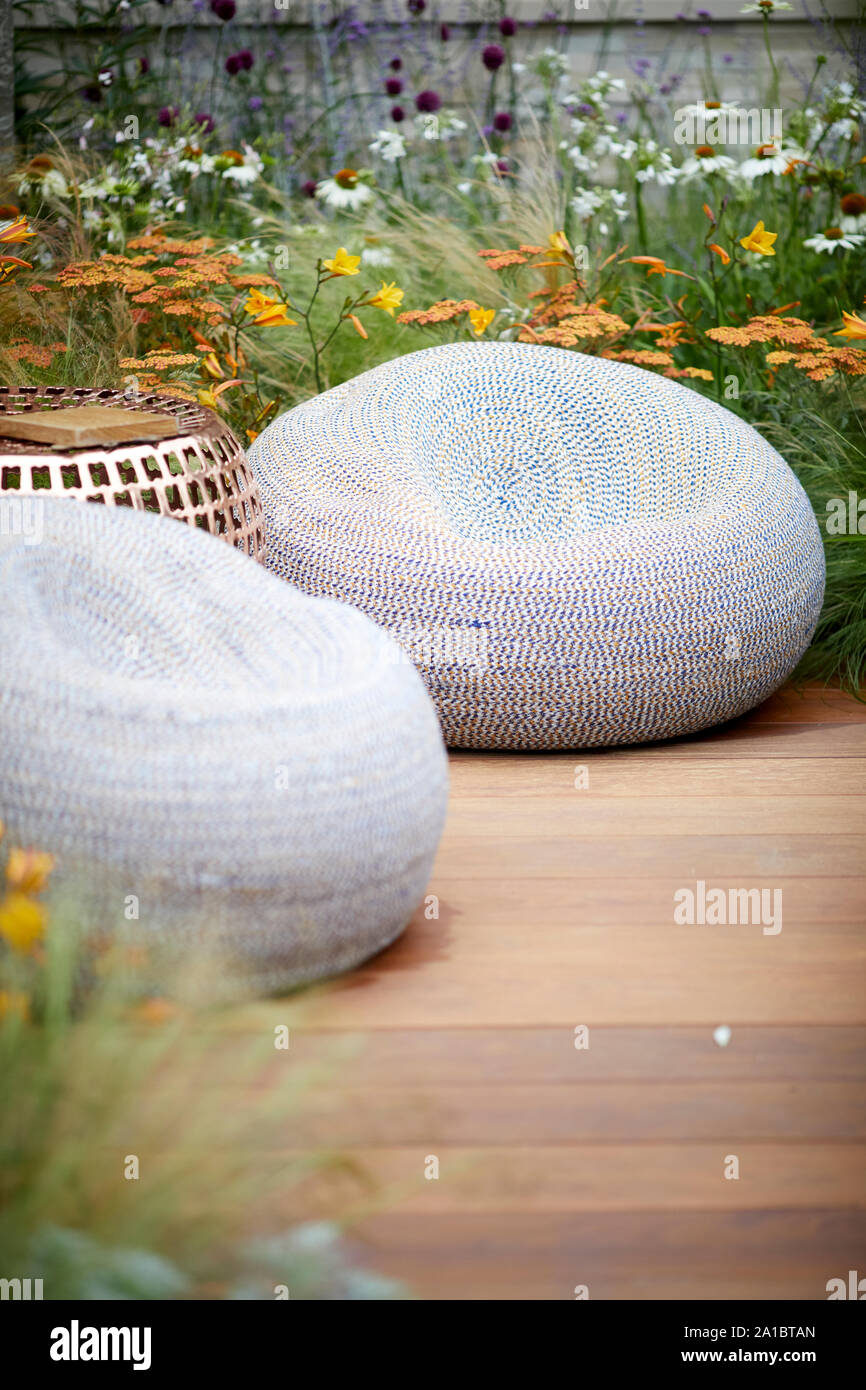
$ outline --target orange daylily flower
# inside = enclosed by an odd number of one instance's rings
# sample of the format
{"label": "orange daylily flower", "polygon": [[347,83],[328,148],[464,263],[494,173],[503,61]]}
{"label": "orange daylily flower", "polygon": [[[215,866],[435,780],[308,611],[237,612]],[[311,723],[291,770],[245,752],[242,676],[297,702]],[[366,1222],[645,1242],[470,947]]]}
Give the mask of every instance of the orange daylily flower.
{"label": "orange daylily flower", "polygon": [[691,279],[695,278],[686,273],[667,266],[662,258],[651,256],[635,256],[625,259],[629,262],[647,266],[647,275],[658,274],[664,277],[668,274]]}
{"label": "orange daylily flower", "polygon": [[731,259],[730,255],[719,245],[714,243],[710,243],[708,249],[719,257],[725,265],[729,264]]}
{"label": "orange daylily flower", "polygon": [[763,221],[758,221],[750,234],[740,239],[740,243],[745,249],[761,255],[776,255],[772,245],[778,237],[778,233],[772,233],[766,230]]}
{"label": "orange daylily flower", "polygon": [[493,320],[495,316],[495,310],[491,309],[478,308],[469,311],[468,315],[473,331],[476,336],[481,336]]}
{"label": "orange daylily flower", "polygon": [[39,893],[44,889],[54,866],[54,857],[49,854],[14,847],[10,849],[6,869],[6,880],[11,889],[30,894]]}
{"label": "orange daylily flower", "polygon": [[254,323],[259,326],[295,326],[297,321],[290,319],[287,314],[288,304],[279,300],[274,297],[263,294],[259,289],[254,287],[250,291],[249,296],[244,306],[245,311],[252,317]]}
{"label": "orange daylily flower", "polygon": [[7,244],[22,242],[35,237],[36,233],[28,226],[26,217],[20,216],[4,228],[0,229],[0,243]]}
{"label": "orange daylily flower", "polygon": [[404,291],[398,288],[394,282],[388,284],[383,281],[381,289],[371,296],[368,302],[371,306],[378,307],[393,317],[395,308],[399,307],[404,297]]}
{"label": "orange daylily flower", "polygon": [[360,273],[359,269],[361,257],[349,255],[344,247],[339,247],[333,258],[322,261],[322,267],[334,276],[352,276]]}
{"label": "orange daylily flower", "polygon": [[230,380],[221,382],[217,387],[203,389],[198,391],[198,398],[201,403],[211,409],[218,410],[218,398],[224,391],[234,386],[241,384],[240,379],[232,379]]}
{"label": "orange daylily flower", "polygon": [[31,952],[41,940],[44,933],[46,915],[44,907],[27,894],[19,891],[9,893],[0,904],[0,934],[12,949],[25,954]]}
{"label": "orange daylily flower", "polygon": [[833,336],[842,336],[848,339],[866,339],[866,322],[856,314],[842,311],[843,328],[835,332]]}

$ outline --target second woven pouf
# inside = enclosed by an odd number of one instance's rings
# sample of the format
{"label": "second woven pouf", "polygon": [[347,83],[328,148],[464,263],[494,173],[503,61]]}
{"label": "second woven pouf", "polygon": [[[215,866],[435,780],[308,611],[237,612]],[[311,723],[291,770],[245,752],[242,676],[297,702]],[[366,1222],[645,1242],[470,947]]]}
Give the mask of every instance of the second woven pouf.
{"label": "second woven pouf", "polygon": [[259,436],[248,457],[262,495],[269,538],[268,566],[304,590],[355,605],[394,635],[417,665],[437,706],[446,741],[454,746],[533,749],[625,744],[686,734],[740,714],[761,702],[788,677],[811,639],[823,603],[824,561],[820,534],[807,496],[784,460],[751,426],[694,391],[636,367],[551,347],[509,343],[469,343],[434,347],[393,360],[284,414]]}
{"label": "second woven pouf", "polygon": [[203,958],[198,949],[210,944],[257,990],[280,990],[349,968],[399,936],[423,894],[443,822],[447,792],[446,758],[434,710],[415,671],[385,634],[349,607],[303,596],[213,537],[158,517],[126,510],[39,500],[38,525],[25,537],[0,537],[0,817],[6,824],[6,842],[54,853],[60,880],[85,886],[91,921],[107,917],[123,927],[127,898],[134,900],[138,932],[167,944],[189,962]]}

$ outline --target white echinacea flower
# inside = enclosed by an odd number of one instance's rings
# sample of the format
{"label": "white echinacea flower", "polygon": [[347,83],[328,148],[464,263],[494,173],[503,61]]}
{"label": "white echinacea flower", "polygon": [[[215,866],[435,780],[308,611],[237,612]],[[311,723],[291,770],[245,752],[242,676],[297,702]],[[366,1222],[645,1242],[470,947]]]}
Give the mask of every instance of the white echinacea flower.
{"label": "white echinacea flower", "polygon": [[827,253],[831,254],[838,249],[845,250],[855,250],[866,241],[866,236],[853,233],[846,233],[839,227],[829,227],[823,232],[804,240],[803,245],[813,250],[817,253]]}
{"label": "white echinacea flower", "polygon": [[329,178],[322,181],[317,185],[316,194],[317,198],[329,206],[346,209],[356,209],[372,199],[372,191],[368,185],[360,181],[357,171],[345,167]]}

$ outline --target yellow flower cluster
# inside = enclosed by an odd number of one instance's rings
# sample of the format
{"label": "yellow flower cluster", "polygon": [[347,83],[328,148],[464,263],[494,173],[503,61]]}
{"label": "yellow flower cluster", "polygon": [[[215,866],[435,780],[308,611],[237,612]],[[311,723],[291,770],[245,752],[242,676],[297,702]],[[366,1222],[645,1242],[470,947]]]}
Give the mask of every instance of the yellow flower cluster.
{"label": "yellow flower cluster", "polygon": [[[5,874],[5,890],[0,901],[0,938],[14,953],[31,954],[38,948],[43,936],[45,924],[45,907],[36,899],[46,886],[54,865],[52,855],[14,847],[8,853]],[[4,828],[0,823],[0,838]],[[0,1005],[0,1017],[5,1010]]]}

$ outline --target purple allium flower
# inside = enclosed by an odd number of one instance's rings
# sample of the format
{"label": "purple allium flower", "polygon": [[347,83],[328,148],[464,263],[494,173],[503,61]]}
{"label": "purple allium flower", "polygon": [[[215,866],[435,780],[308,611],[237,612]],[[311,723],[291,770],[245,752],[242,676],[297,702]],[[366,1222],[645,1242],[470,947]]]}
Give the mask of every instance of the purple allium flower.
{"label": "purple allium flower", "polygon": [[579,103],[577,109],[579,115],[586,116],[591,116],[595,114],[595,109],[590,103]]}
{"label": "purple allium flower", "polygon": [[407,0],[407,6],[410,12],[417,15],[422,13],[426,8],[426,0]]}
{"label": "purple allium flower", "polygon": [[733,55],[729,53],[722,55],[722,59],[723,63],[729,64],[733,62]]}
{"label": "purple allium flower", "polygon": [[211,0],[210,8],[215,15],[224,22],[227,22],[234,18],[236,11],[236,5],[235,0]]}
{"label": "purple allium flower", "polygon": [[150,65],[147,56],[142,56],[137,61],[139,75],[147,75],[150,70]]}
{"label": "purple allium flower", "polygon": [[491,124],[487,124],[482,127],[482,134],[487,140],[494,134],[494,128]]}
{"label": "purple allium flower", "polygon": [[226,72],[230,75],[235,75],[239,73],[241,69],[241,62],[238,54],[232,54],[227,57],[224,64]]}
{"label": "purple allium flower", "polygon": [[167,127],[171,127],[179,115],[179,109],[175,106],[168,106],[160,109],[158,116],[158,122],[160,126]]}
{"label": "purple allium flower", "polygon": [[505,37],[511,37],[517,32],[517,22],[512,18],[506,16],[500,19],[499,24],[500,33]]}
{"label": "purple allium flower", "polygon": [[659,86],[659,95],[669,95],[673,90],[672,84],[668,83],[664,83]]}
{"label": "purple allium flower", "polygon": [[397,96],[403,91],[403,84],[401,80],[397,78],[391,78],[386,81],[385,86],[386,93],[391,96]]}
{"label": "purple allium flower", "polygon": [[254,112],[259,111],[263,105],[263,99],[257,95],[252,95],[248,101],[248,108]]}
{"label": "purple allium flower", "polygon": [[697,31],[698,35],[703,37],[711,35],[711,27],[708,25],[703,25],[698,27]]}
{"label": "purple allium flower", "polygon": [[424,113],[436,113],[441,107],[442,103],[441,98],[437,92],[429,89],[425,89],[416,96],[415,103],[418,111]]}
{"label": "purple allium flower", "polygon": [[507,173],[509,169],[509,163],[507,159],[501,158],[496,161],[496,168],[499,173]]}
{"label": "purple allium flower", "polygon": [[494,72],[502,65],[505,60],[505,53],[501,46],[497,44],[491,44],[484,47],[482,54],[482,60],[485,66],[489,71]]}
{"label": "purple allium flower", "polygon": [[238,52],[237,56],[240,62],[241,68],[245,70],[250,70],[254,64],[254,54],[248,49],[244,49]]}
{"label": "purple allium flower", "polygon": [[493,123],[495,131],[502,132],[509,132],[512,126],[512,115],[508,112],[500,112],[495,114]]}
{"label": "purple allium flower", "polygon": [[637,58],[633,65],[634,70],[639,76],[643,76],[651,66],[651,60],[644,58]]}
{"label": "purple allium flower", "polygon": [[676,21],[681,22],[687,22],[687,17],[684,12],[677,12],[674,17]]}
{"label": "purple allium flower", "polygon": [[405,118],[405,109],[399,104],[392,107],[390,113],[392,120],[398,123],[402,122]]}
{"label": "purple allium flower", "polygon": [[447,24],[441,24],[440,29],[440,39],[443,43],[449,41],[451,34],[451,30]]}
{"label": "purple allium flower", "polygon": [[302,183],[300,190],[304,195],[310,198],[314,198],[316,195],[317,184],[315,180],[309,179]]}
{"label": "purple allium flower", "polygon": [[712,19],[712,15],[709,11],[704,9],[696,10],[696,18],[708,21]]}
{"label": "purple allium flower", "polygon": [[399,57],[393,57],[389,64],[390,68],[394,71],[399,71],[402,67],[402,59]]}
{"label": "purple allium flower", "polygon": [[194,117],[194,123],[202,129],[203,133],[211,133],[215,128],[215,124],[211,116],[207,113],[203,112],[199,112]]}

